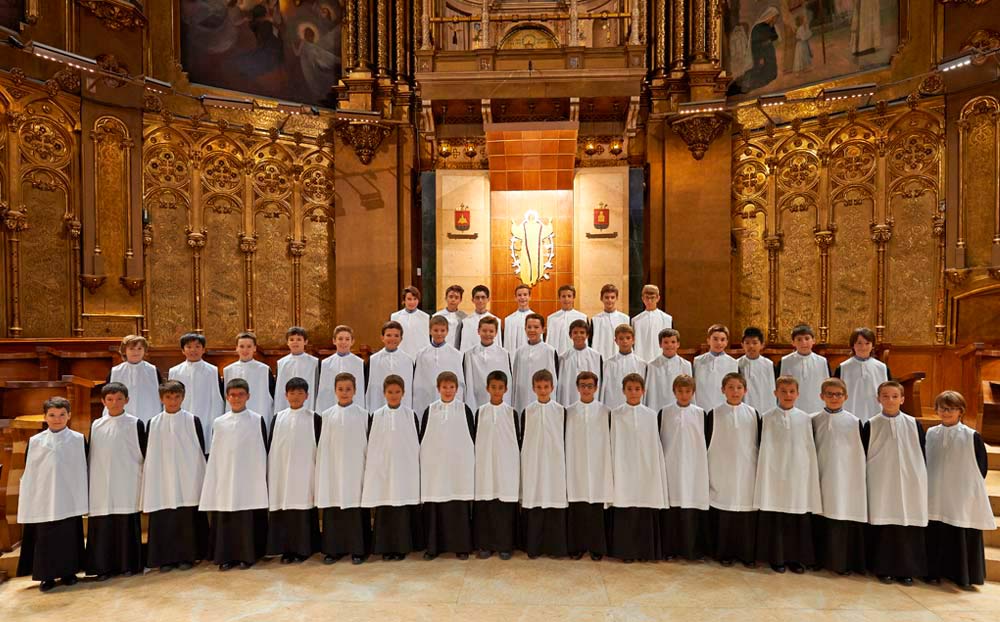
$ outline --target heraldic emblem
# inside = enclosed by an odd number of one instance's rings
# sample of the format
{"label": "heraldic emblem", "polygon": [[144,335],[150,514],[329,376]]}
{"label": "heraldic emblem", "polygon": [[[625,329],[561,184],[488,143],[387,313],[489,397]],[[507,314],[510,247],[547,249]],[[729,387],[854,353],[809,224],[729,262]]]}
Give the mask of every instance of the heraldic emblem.
{"label": "heraldic emblem", "polygon": [[513,269],[524,284],[532,286],[541,280],[550,278],[547,271],[553,269],[554,247],[554,231],[551,219],[543,220],[536,211],[530,210],[525,213],[522,222],[512,221],[511,227],[510,250]]}

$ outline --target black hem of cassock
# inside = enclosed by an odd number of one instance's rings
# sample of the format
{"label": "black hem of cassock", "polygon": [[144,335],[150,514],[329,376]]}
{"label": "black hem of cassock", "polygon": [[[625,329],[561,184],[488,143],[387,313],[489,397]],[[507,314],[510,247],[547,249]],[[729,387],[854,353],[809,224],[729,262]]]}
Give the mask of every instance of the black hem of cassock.
{"label": "black hem of cassock", "polygon": [[604,555],[608,554],[608,541],[609,525],[603,503],[570,502],[567,511],[567,547],[570,554],[581,554],[587,552],[594,554]]}
{"label": "black hem of cassock", "polygon": [[812,526],[812,513],[796,514],[759,510],[756,538],[756,555],[758,560],[777,565],[784,565],[790,563],[798,563],[808,567],[816,564]]}
{"label": "black hem of cassock", "polygon": [[371,549],[372,540],[371,513],[369,509],[360,507],[346,508],[329,507],[321,509],[322,527],[320,550],[323,554],[336,557],[341,555],[366,556]]}
{"label": "black hem of cassock", "polygon": [[869,525],[866,532],[867,562],[869,570],[877,576],[893,576],[924,577],[927,573],[926,528],[917,526],[883,525]]}
{"label": "black hem of cassock", "polygon": [[715,560],[738,560],[745,563],[752,563],[756,561],[755,552],[757,521],[757,511],[731,511],[723,510],[712,507],[709,511],[708,549]]}
{"label": "black hem of cassock", "polygon": [[985,561],[983,533],[976,529],[956,527],[939,521],[930,521],[926,532],[928,576],[938,578],[945,578],[960,586],[981,585],[985,582]]}
{"label": "black hem of cassock", "polygon": [[208,523],[206,513],[198,511],[196,506],[155,511],[148,515],[148,529],[147,566],[154,568],[169,564],[190,563],[207,558],[208,546]]}
{"label": "black hem of cassock", "polygon": [[318,550],[320,538],[318,516],[318,512],[316,508],[301,510],[285,510],[269,511],[268,518],[267,545],[266,549],[268,555],[294,555],[308,558]]}
{"label": "black hem of cassock", "polygon": [[85,568],[88,575],[118,575],[126,572],[141,573],[144,567],[141,527],[141,513],[115,514],[88,518]]}
{"label": "black hem of cassock", "polygon": [[471,516],[469,501],[454,500],[445,502],[425,502],[422,506],[424,524],[426,531],[426,552],[433,555],[443,553],[469,553],[472,549]]}
{"label": "black hem of cassock", "polygon": [[47,581],[76,575],[83,568],[85,555],[83,521],[81,515],[54,521],[24,524],[16,575],[21,576],[31,575],[34,581]]}
{"label": "black hem of cassock", "polygon": [[671,557],[678,556],[690,560],[698,560],[703,558],[708,550],[707,543],[709,524],[709,511],[690,508],[673,507],[665,510],[658,510],[661,534],[661,543],[664,557]]}
{"label": "black hem of cassock", "polygon": [[516,546],[517,538],[517,528],[518,504],[514,502],[504,502],[499,500],[473,501],[473,538],[476,549],[481,550],[504,552],[512,552]]}
{"label": "black hem of cassock", "polygon": [[624,508],[612,507],[610,513],[610,556],[620,559],[631,559],[645,561],[660,560],[663,556],[658,510],[653,508],[644,508],[630,507]]}
{"label": "black hem of cassock", "polygon": [[263,508],[238,511],[212,511],[209,516],[210,522],[208,541],[208,549],[213,563],[218,564],[234,563],[238,562],[252,564],[264,556],[266,549],[268,530],[268,509]]}
{"label": "black hem of cassock", "polygon": [[530,556],[548,555],[558,557],[562,557],[568,555],[567,528],[567,508],[523,508],[521,514],[522,549]]}
{"label": "black hem of cassock", "polygon": [[854,521],[832,519],[820,516],[813,516],[813,531],[816,560],[820,566],[831,571],[841,573],[851,572],[862,574],[866,573],[866,559],[865,538],[868,524]]}
{"label": "black hem of cassock", "polygon": [[413,551],[419,551],[425,548],[423,541],[424,534],[421,511],[418,504],[403,506],[378,506],[373,509],[374,519],[373,540],[372,553],[377,554],[407,554]]}

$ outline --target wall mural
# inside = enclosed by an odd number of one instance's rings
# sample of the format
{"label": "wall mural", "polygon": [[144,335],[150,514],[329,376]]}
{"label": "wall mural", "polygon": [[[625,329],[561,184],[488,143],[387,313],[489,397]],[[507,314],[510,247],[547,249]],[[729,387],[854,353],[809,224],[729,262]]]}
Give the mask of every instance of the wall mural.
{"label": "wall mural", "polygon": [[896,51],[898,39],[898,0],[729,0],[724,17],[726,35],[726,70],[734,79],[727,94],[733,96],[784,91],[823,80],[885,66]]}
{"label": "wall mural", "polygon": [[342,0],[181,0],[181,34],[182,62],[191,82],[304,103],[333,106],[328,98],[341,73],[341,28],[344,13]]}

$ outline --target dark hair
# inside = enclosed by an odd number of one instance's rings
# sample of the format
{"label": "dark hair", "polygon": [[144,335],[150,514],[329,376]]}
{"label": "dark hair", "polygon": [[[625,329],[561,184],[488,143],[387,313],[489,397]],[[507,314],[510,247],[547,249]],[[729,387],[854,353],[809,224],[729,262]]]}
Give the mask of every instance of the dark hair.
{"label": "dark hair", "polygon": [[439,373],[436,379],[436,385],[439,389],[443,383],[450,382],[458,386],[459,383],[457,375],[451,371],[444,371]]}
{"label": "dark hair", "polygon": [[575,298],[576,294],[576,290],[574,286],[570,284],[564,284],[559,287],[557,291],[557,295],[561,295],[562,291],[569,291],[573,293]]}
{"label": "dark hair", "polygon": [[532,376],[532,387],[536,383],[546,381],[551,384],[554,382],[552,373],[546,369],[542,369],[535,372]]}
{"label": "dark hair", "polygon": [[571,332],[575,329],[581,328],[589,334],[589,327],[587,321],[582,319],[576,319],[571,322],[568,328],[569,335],[573,333]]}
{"label": "dark hair", "polygon": [[645,391],[645,381],[642,375],[634,372],[632,372],[624,376],[622,380],[622,389],[624,392],[625,386],[629,383],[638,383]]}
{"label": "dark hair", "polygon": [[286,331],[285,336],[286,340],[292,336],[298,335],[302,337],[306,341],[308,341],[308,334],[305,328],[298,326],[292,326]]}
{"label": "dark hair", "polygon": [[183,348],[189,343],[193,341],[198,341],[204,348],[206,345],[206,339],[203,334],[192,332],[188,332],[183,335],[180,339],[180,347]]}
{"label": "dark hair", "polygon": [[429,319],[428,326],[429,328],[436,325],[442,325],[446,327],[450,328],[447,318],[442,315],[434,315]]}
{"label": "dark hair", "polygon": [[245,331],[239,333],[236,338],[237,342],[241,339],[249,339],[253,341],[254,345],[257,345],[257,338],[255,334],[249,331]]}
{"label": "dark hair", "polygon": [[490,289],[485,285],[480,284],[472,288],[471,295],[473,297],[475,297],[477,293],[485,293],[488,299],[490,296]]}
{"label": "dark hair", "polygon": [[678,330],[671,328],[663,328],[658,334],[658,343],[662,343],[663,340],[669,337],[675,337],[679,343],[680,339],[680,334]]}
{"label": "dark hair", "polygon": [[186,395],[186,389],[184,384],[177,380],[168,380],[159,385],[158,389],[158,393],[161,398],[167,394],[178,394],[182,396]]}
{"label": "dark hair", "polygon": [[872,329],[865,327],[858,327],[853,330],[850,336],[849,345],[853,348],[859,337],[862,337],[870,343],[874,345],[876,342],[876,336]]}
{"label": "dark hair", "polygon": [[410,285],[402,290],[401,298],[405,301],[406,294],[410,294],[417,298],[419,302],[422,298],[420,290],[416,286]]}
{"label": "dark hair", "polygon": [[765,339],[764,332],[759,327],[750,326],[745,328],[743,332],[741,341],[754,338],[758,339],[761,343],[765,343]]}
{"label": "dark hair", "polygon": [[309,384],[305,379],[298,377],[293,377],[286,382],[284,389],[286,393],[295,390],[305,390],[308,394]]}
{"label": "dark hair", "polygon": [[239,390],[241,389],[245,391],[249,394],[250,390],[249,383],[245,379],[241,378],[233,378],[226,383],[225,390],[227,396],[231,390]]}
{"label": "dark hair", "polygon": [[727,342],[731,334],[730,333],[729,328],[722,324],[714,324],[709,327],[707,332],[707,336],[711,337],[712,334],[719,332],[723,333],[727,338]]}
{"label": "dark hair", "polygon": [[934,409],[958,409],[963,413],[966,411],[967,405],[965,400],[961,393],[951,390],[946,390],[937,395],[934,401]]}
{"label": "dark hair", "polygon": [[672,385],[672,391],[676,391],[677,387],[688,387],[693,390],[696,386],[696,382],[692,375],[686,374],[680,374],[674,378]]}
{"label": "dark hair", "polygon": [[506,373],[502,371],[498,370],[494,370],[489,373],[486,378],[487,387],[491,381],[499,381],[503,383],[505,387],[508,385],[508,378]]}
{"label": "dark hair", "polygon": [[902,395],[905,391],[903,385],[897,381],[893,380],[889,380],[884,382],[883,382],[878,386],[876,395],[880,396],[883,388],[895,388],[899,390]]}
{"label": "dark hair", "polygon": [[596,373],[589,371],[580,371],[575,380],[576,387],[578,386],[582,380],[593,380],[595,384],[599,384],[599,379]]}
{"label": "dark hair", "polygon": [[399,331],[402,337],[404,328],[402,326],[399,322],[392,320],[384,323],[381,328],[381,335],[384,336],[387,331],[394,329]]}
{"label": "dark hair", "polygon": [[778,377],[775,381],[775,386],[776,388],[783,385],[794,385],[798,390],[800,386],[798,379],[793,376],[789,375],[783,375]]}
{"label": "dark hair", "polygon": [[67,413],[71,413],[71,404],[67,398],[60,396],[54,396],[45,400],[42,405],[42,411],[45,415],[49,409],[65,409]]}
{"label": "dark hair", "polygon": [[499,331],[499,320],[495,317],[491,315],[488,315],[481,318],[478,324],[479,328],[485,324],[495,326]]}
{"label": "dark hair", "polygon": [[121,393],[127,399],[129,395],[128,387],[124,384],[119,382],[110,382],[101,387],[101,396],[102,398],[110,394],[117,393]]}
{"label": "dark hair", "polygon": [[745,390],[747,387],[747,381],[744,375],[738,372],[729,372],[722,378],[721,388],[724,389],[729,380],[738,380],[742,385]]}
{"label": "dark hair", "polygon": [[345,382],[349,381],[356,390],[356,379],[354,375],[346,372],[340,372],[335,376],[334,381],[334,387],[341,382]]}
{"label": "dark hair", "polygon": [[514,289],[515,296],[519,290],[524,289],[528,290],[530,295],[531,290],[532,292],[532,287],[524,283],[519,283]]}
{"label": "dark hair", "polygon": [[605,293],[614,293],[619,296],[619,291],[618,287],[613,284],[609,283],[604,285],[603,285],[600,291],[600,296],[602,299]]}
{"label": "dark hair", "polygon": [[529,320],[535,319],[541,321],[541,327],[543,330],[546,326],[546,318],[542,315],[538,313],[532,313],[526,314],[525,321],[525,327]]}
{"label": "dark hair", "polygon": [[464,288],[458,284],[454,284],[449,286],[446,290],[446,295],[451,292],[455,292],[459,294],[461,298],[464,294]]}
{"label": "dark hair", "polygon": [[390,374],[384,378],[383,383],[383,393],[389,386],[394,385],[399,386],[405,393],[405,383],[402,377],[398,375],[394,374]]}
{"label": "dark hair", "polygon": [[793,340],[798,336],[807,335],[811,336],[815,339],[815,333],[813,329],[810,325],[806,324],[799,324],[792,329],[791,336]]}

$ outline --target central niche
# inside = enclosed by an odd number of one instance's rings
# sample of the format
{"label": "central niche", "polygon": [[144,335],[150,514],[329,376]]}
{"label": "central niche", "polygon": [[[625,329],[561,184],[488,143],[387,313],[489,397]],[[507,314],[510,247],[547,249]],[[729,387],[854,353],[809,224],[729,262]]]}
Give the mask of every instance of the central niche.
{"label": "central niche", "polygon": [[517,25],[504,36],[498,47],[502,50],[535,49],[553,49],[558,47],[558,42],[553,33],[543,26],[536,24]]}

